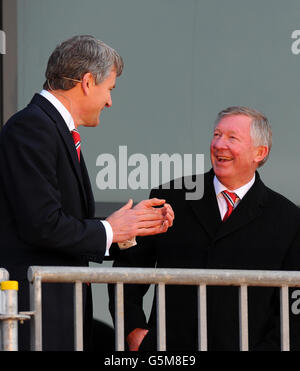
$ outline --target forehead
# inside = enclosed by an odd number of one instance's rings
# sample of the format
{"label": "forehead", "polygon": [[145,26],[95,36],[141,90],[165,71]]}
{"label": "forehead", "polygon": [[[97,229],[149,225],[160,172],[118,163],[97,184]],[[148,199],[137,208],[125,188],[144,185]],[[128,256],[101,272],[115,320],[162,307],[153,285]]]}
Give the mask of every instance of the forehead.
{"label": "forehead", "polygon": [[221,131],[225,133],[228,132],[232,132],[237,133],[244,136],[250,136],[250,128],[252,120],[253,119],[245,115],[236,114],[238,115],[232,115],[224,116],[215,127],[215,130]]}

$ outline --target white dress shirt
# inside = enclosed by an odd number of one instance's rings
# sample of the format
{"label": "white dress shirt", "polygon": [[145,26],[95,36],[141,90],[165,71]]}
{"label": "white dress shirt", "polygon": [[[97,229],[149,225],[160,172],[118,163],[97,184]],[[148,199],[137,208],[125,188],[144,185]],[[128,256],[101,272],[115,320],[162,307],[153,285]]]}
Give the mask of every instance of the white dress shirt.
{"label": "white dress shirt", "polygon": [[[45,98],[56,108],[63,118],[70,132],[75,129],[75,126],[74,121],[70,113],[66,108],[54,95],[49,92],[45,90],[43,90],[39,93]],[[106,232],[106,242],[107,240],[106,247],[106,251],[105,256],[109,256],[109,249],[112,243],[113,239],[113,232],[109,222],[108,222],[104,220],[100,220],[100,222],[104,225]]]}
{"label": "white dress shirt", "polygon": [[255,181],[255,173],[253,177],[248,183],[237,189],[233,190],[229,190],[218,180],[216,176],[214,176],[214,180],[213,181],[219,209],[221,217],[222,220],[227,211],[227,204],[225,199],[221,192],[225,190],[235,193],[238,197],[234,206],[234,208],[236,207],[249,190],[251,188]]}

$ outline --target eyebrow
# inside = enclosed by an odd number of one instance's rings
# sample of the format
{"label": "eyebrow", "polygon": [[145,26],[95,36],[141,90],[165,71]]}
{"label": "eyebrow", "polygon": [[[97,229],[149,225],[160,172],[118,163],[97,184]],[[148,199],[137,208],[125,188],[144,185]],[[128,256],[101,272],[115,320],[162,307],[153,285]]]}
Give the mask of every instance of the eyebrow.
{"label": "eyebrow", "polygon": [[[238,135],[239,134],[238,131],[231,130],[227,132],[226,130],[226,134],[231,134]],[[225,131],[220,130],[219,128],[215,128],[214,131],[214,132],[218,131],[223,133]]]}

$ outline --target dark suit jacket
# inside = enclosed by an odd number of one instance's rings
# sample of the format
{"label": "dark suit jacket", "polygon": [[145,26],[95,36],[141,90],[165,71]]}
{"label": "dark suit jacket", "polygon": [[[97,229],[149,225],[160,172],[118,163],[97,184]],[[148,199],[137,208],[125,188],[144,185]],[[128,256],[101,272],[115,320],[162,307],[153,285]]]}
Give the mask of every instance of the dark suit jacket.
{"label": "dark suit jacket", "polygon": [[[0,266],[9,269],[11,279],[20,281],[19,301],[21,310],[29,310],[27,275],[28,265],[85,266],[91,261],[101,262],[106,251],[106,235],[104,227],[98,219],[94,219],[94,201],[90,183],[83,157],[79,163],[72,136],[60,114],[50,102],[37,93],[28,106],[13,116],[3,128],[0,135]],[[71,285],[62,285],[50,284],[45,287],[43,298],[43,319],[44,349],[73,349],[73,324],[72,289]],[[87,320],[91,320],[91,307],[90,289],[84,288],[85,301],[90,303],[86,308]],[[21,335],[21,347],[25,341]]]}
{"label": "dark suit jacket", "polygon": [[[165,234],[138,239],[138,245],[128,250],[122,251],[113,266],[120,267],[126,266],[135,267],[233,269],[270,270],[298,270],[300,265],[300,217],[298,208],[284,197],[266,187],[261,180],[257,172],[254,184],[236,208],[227,221],[222,223],[213,184],[214,172],[205,173],[204,186],[204,197],[196,201],[186,201],[185,190],[153,190],[150,196],[166,199],[174,209],[175,214],[174,225]],[[194,286],[166,286],[166,328],[168,350],[197,350],[197,292]],[[238,287],[207,287],[208,334],[208,350],[239,350]],[[249,349],[279,349],[279,311],[278,290],[273,288],[248,288],[249,321]],[[142,307],[142,298],[149,287],[145,285],[127,285],[125,289],[125,336],[136,327],[146,328],[150,330],[139,349],[144,350],[156,349],[156,319],[154,302],[149,321],[146,320]],[[298,318],[291,313],[291,325],[292,346],[300,349],[298,336],[299,330]],[[114,301],[112,288],[110,287],[110,308],[114,316]]]}

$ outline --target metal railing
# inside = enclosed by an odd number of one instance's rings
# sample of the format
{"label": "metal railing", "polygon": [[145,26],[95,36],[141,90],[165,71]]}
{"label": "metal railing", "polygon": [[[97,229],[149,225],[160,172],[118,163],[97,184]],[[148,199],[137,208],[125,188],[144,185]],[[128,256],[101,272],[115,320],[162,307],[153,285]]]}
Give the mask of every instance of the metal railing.
{"label": "metal railing", "polygon": [[[3,281],[7,281],[9,278],[9,274],[7,270],[3,268],[0,268],[0,282]],[[0,315],[4,313],[5,309],[4,306],[5,306],[4,302],[5,298],[4,299],[4,294],[1,289],[0,292]],[[2,350],[4,348],[3,343],[3,325],[1,321],[0,324],[0,350]]]}
{"label": "metal railing", "polygon": [[6,269],[0,268],[0,350],[7,351],[18,351],[18,323],[23,322],[30,319],[30,315],[24,312],[18,313],[18,281],[9,281],[9,273]]}
{"label": "metal railing", "polygon": [[198,338],[199,350],[203,351],[207,350],[207,322],[206,287],[211,285],[216,286],[239,286],[239,292],[240,351],[248,351],[248,286],[275,287],[280,287],[280,318],[281,340],[281,350],[287,351],[290,347],[289,330],[289,300],[288,287],[300,287],[300,272],[288,271],[224,270],[188,269],[171,269],[131,268],[96,268],[74,267],[30,267],[28,271],[28,278],[31,285],[30,296],[31,310],[33,314],[31,340],[31,350],[42,350],[42,311],[41,304],[42,282],[61,282],[74,284],[74,308],[75,350],[83,350],[82,331],[83,327],[82,310],[82,282],[115,284],[115,310],[116,350],[124,351],[124,304],[123,285],[128,283],[139,284],[155,284],[157,289],[157,349],[161,351],[166,350],[165,285],[191,285],[198,286]]}

